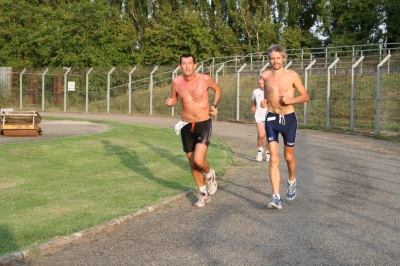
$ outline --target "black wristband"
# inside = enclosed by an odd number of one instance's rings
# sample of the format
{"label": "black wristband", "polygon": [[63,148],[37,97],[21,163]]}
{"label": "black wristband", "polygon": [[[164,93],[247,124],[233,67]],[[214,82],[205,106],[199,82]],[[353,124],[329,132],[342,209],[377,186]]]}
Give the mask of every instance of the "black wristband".
{"label": "black wristband", "polygon": [[217,110],[217,105],[213,104],[212,106],[214,106]]}

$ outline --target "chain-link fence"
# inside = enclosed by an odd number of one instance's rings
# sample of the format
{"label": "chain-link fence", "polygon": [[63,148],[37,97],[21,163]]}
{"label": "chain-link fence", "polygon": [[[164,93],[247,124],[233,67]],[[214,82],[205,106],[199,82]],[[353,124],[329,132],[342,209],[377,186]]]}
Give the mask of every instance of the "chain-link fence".
{"label": "chain-link fence", "polygon": [[[343,128],[381,133],[399,133],[400,117],[400,55],[399,51],[400,43],[390,48],[380,45],[374,48],[364,47],[339,47],[321,50],[288,50],[287,68],[296,70],[302,78],[310,96],[309,102],[295,106],[300,124]],[[22,69],[0,68],[0,107],[18,110],[134,114],[172,116],[180,116],[180,104],[173,108],[166,106],[165,101],[170,93],[170,82],[179,72],[177,66],[157,66],[151,67],[137,66],[135,67],[85,68],[58,68]],[[224,90],[219,105],[219,113],[217,119],[231,121],[253,121],[254,115],[251,111],[251,93],[258,86],[257,79],[264,70],[269,68],[268,60],[263,53],[242,56],[214,58],[198,64],[197,72],[211,75]]]}

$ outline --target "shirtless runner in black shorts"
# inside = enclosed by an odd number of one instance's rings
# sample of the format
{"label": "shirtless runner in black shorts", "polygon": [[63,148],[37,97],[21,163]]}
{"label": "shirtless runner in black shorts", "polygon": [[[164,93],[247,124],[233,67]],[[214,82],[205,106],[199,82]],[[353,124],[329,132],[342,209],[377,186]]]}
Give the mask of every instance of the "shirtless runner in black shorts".
{"label": "shirtless runner in black shorts", "polygon": [[[171,95],[166,101],[166,105],[171,106],[176,106],[179,97],[182,108],[181,118],[184,123],[188,123],[181,129],[181,135],[183,147],[189,161],[193,177],[199,189],[200,193],[199,200],[193,205],[197,207],[204,207],[211,199],[211,195],[216,192],[217,188],[215,171],[211,169],[209,163],[206,159],[206,155],[209,142],[211,137],[212,127],[211,117],[218,114],[217,105],[220,99],[222,91],[219,85],[215,82],[211,76],[199,73],[195,73],[196,63],[194,56],[190,54],[185,54],[181,56],[179,65],[182,75],[173,79],[171,85]],[[212,89],[215,93],[213,104],[209,107],[209,98],[208,89]]]}

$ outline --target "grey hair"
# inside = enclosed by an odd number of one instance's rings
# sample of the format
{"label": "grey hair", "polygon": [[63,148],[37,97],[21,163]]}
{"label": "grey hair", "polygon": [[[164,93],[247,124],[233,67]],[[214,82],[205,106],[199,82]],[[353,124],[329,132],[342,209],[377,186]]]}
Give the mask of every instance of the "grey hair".
{"label": "grey hair", "polygon": [[274,44],[270,46],[267,51],[267,56],[269,60],[269,56],[272,51],[279,52],[281,53],[283,58],[287,59],[287,51],[285,47],[279,44]]}

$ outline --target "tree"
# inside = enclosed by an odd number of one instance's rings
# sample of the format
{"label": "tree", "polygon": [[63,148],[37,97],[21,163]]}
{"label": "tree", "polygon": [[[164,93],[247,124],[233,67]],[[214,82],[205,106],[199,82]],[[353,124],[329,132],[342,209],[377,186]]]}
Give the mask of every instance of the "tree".
{"label": "tree", "polygon": [[232,29],[236,34],[236,38],[240,43],[244,52],[257,52],[264,51],[272,43],[277,41],[276,35],[274,33],[274,27],[271,22],[271,1],[259,0],[246,0],[244,1],[231,1],[228,5],[228,14],[232,21],[231,25]]}
{"label": "tree", "polygon": [[321,44],[316,35],[312,32],[317,20],[321,7],[322,0],[276,0],[274,7],[274,13],[275,15],[274,20],[279,26],[278,34],[281,36],[279,42],[287,47],[293,48],[297,48],[318,46]]}
{"label": "tree", "polygon": [[400,11],[400,1],[386,0],[385,3],[386,22],[387,38],[387,43],[389,43],[400,42],[400,15],[399,17]]}
{"label": "tree", "polygon": [[323,34],[329,38],[325,41],[326,45],[342,46],[349,45],[353,45],[369,43],[377,43],[382,41],[383,33],[381,26],[383,19],[383,0],[350,0],[348,1],[336,0],[325,1],[325,7],[321,17],[322,21]]}
{"label": "tree", "polygon": [[137,40],[132,27],[128,27],[128,22],[124,19],[126,14],[122,14],[120,8],[116,6],[109,5],[107,0],[99,0],[95,1],[80,1],[72,4],[62,5],[57,8],[57,18],[53,24],[53,40],[52,47],[56,54],[52,59],[51,64],[58,66],[100,66],[123,65],[131,65],[133,61],[129,54]]}
{"label": "tree", "polygon": [[174,12],[170,6],[164,5],[157,10],[150,19],[149,25],[144,32],[140,42],[138,63],[146,65],[165,64],[176,65],[179,60],[179,56],[183,53],[194,53],[199,60],[206,59],[213,55],[213,50],[215,46],[214,42],[214,38],[210,31],[202,22],[199,12],[180,10]]}
{"label": "tree", "polygon": [[[40,15],[41,13],[38,9],[27,1],[22,0],[17,2],[12,0],[5,0],[0,2],[0,64],[4,66],[11,66],[19,68],[31,67],[35,64],[34,61],[35,56],[32,52],[32,46],[29,42],[32,35],[38,27],[37,25],[41,23]],[[36,15],[36,20],[32,18]],[[47,9],[42,12],[46,13]]]}

